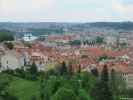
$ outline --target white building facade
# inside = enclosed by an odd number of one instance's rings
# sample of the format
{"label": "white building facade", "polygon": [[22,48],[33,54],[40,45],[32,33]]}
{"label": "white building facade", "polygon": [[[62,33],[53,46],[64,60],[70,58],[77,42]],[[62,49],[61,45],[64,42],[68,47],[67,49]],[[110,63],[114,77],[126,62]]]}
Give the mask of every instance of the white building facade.
{"label": "white building facade", "polygon": [[12,70],[19,69],[23,66],[24,66],[24,57],[18,56],[16,54],[9,52],[11,53],[6,53],[3,57],[2,55],[1,62],[1,66],[0,71],[8,70],[8,69]]}

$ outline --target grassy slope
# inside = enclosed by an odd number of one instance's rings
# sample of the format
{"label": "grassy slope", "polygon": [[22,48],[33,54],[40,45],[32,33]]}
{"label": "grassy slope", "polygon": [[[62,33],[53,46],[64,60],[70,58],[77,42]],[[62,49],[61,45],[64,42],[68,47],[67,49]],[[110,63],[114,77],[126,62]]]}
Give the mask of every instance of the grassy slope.
{"label": "grassy slope", "polygon": [[40,89],[39,85],[39,81],[33,81],[27,80],[13,76],[5,74],[0,74],[0,80],[4,80],[2,79],[6,80],[8,78],[10,80],[9,83],[9,88],[8,86],[9,93],[15,96],[20,100],[31,100],[32,97],[35,96],[37,97],[37,100],[41,100],[39,98],[39,89]]}
{"label": "grassy slope", "polygon": [[32,96],[36,96],[38,99],[36,100],[39,100],[39,88],[38,83],[39,85],[38,81],[32,81],[21,79],[22,78],[13,77],[13,81],[12,79],[9,86],[9,92],[19,98],[19,100],[30,100]]}

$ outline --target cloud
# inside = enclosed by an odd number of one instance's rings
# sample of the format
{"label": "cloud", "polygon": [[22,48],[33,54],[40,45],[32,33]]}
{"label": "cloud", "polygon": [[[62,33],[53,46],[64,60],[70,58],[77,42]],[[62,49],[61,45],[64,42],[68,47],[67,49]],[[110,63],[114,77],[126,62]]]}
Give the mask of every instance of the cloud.
{"label": "cloud", "polygon": [[32,10],[38,9],[42,9],[40,8],[46,9],[52,7],[54,2],[52,1],[54,0],[1,0],[2,10],[10,12],[11,12],[15,11],[13,12],[23,11],[31,10],[34,9]]}
{"label": "cloud", "polygon": [[133,2],[130,1],[132,0],[0,0],[0,21],[43,21],[100,21],[127,20],[133,20],[133,16],[132,12],[133,8]]}
{"label": "cloud", "polygon": [[42,16],[42,15],[45,11],[46,14],[49,10],[50,12],[52,8],[53,10],[54,5],[54,1],[52,0],[0,0],[0,12],[1,14],[0,19],[11,20],[21,20],[19,21],[28,20],[38,20],[42,19],[45,15]]}
{"label": "cloud", "polygon": [[120,15],[120,17],[126,20],[133,20],[133,12],[132,14],[133,8],[133,2],[129,2],[131,3],[127,2],[127,1],[131,1],[129,0],[128,0],[125,2],[126,1],[120,0],[112,0],[112,10]]}

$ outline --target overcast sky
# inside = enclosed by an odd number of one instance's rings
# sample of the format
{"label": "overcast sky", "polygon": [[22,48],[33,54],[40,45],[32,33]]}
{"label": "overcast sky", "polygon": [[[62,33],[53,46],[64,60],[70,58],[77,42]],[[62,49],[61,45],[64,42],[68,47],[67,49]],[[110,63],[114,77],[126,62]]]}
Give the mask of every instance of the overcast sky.
{"label": "overcast sky", "polygon": [[35,22],[39,21],[46,22],[84,22],[103,21],[133,21],[133,0],[0,0],[0,21],[6,21],[23,22]]}

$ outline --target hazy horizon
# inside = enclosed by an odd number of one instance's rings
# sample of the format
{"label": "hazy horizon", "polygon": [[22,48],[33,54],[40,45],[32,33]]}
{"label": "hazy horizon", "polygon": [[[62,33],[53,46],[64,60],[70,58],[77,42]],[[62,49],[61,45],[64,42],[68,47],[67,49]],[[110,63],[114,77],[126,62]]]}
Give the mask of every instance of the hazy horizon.
{"label": "hazy horizon", "polygon": [[82,21],[84,22],[80,21],[0,21],[0,23],[133,23],[133,21],[127,20],[123,21]]}

